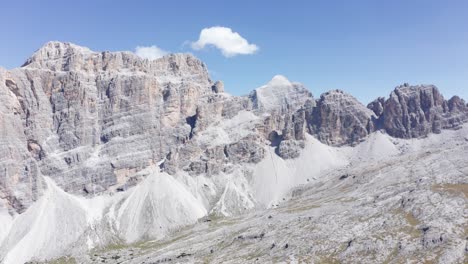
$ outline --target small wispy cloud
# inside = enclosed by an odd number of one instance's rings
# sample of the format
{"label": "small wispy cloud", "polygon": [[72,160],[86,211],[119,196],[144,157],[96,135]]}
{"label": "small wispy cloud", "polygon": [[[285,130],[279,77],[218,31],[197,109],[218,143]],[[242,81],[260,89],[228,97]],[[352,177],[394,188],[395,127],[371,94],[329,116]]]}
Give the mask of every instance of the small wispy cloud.
{"label": "small wispy cloud", "polygon": [[233,31],[231,28],[223,27],[216,26],[216,27],[205,28],[201,30],[199,38],[196,42],[192,42],[191,45],[192,49],[196,50],[200,50],[207,46],[211,45],[219,49],[225,57],[232,57],[238,55],[243,55],[252,54],[256,53],[259,49],[258,45],[251,44],[244,38],[238,33]]}
{"label": "small wispy cloud", "polygon": [[150,46],[137,46],[135,49],[135,54],[142,58],[152,60],[160,58],[167,54],[168,54],[168,52],[154,45]]}

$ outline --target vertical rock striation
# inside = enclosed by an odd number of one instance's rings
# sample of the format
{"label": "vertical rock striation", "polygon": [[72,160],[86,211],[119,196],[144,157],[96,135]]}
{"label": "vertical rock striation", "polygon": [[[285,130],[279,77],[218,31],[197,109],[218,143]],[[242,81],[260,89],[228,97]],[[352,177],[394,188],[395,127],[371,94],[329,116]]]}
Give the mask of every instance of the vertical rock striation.
{"label": "vertical rock striation", "polygon": [[372,109],[378,118],[376,124],[387,132],[391,136],[402,138],[413,138],[426,136],[430,133],[440,133],[442,129],[455,129],[468,119],[468,109],[465,102],[456,96],[447,101],[444,98],[436,87],[432,85],[426,85],[412,86],[405,84],[398,87],[392,92],[388,100],[379,99],[369,104],[369,108]]}
{"label": "vertical rock striation", "polygon": [[322,94],[319,100],[317,100],[317,105],[309,114],[307,120],[309,132],[323,142],[330,145],[337,146],[348,144],[353,144],[358,142],[374,130],[374,126],[372,120],[373,113],[352,96],[340,90],[333,90],[326,93]]}

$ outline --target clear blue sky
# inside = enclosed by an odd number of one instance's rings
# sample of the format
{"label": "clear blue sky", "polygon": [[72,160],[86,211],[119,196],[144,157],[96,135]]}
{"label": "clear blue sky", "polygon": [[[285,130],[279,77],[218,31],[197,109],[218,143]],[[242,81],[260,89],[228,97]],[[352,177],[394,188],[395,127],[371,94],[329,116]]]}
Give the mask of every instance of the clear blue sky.
{"label": "clear blue sky", "polygon": [[[156,45],[161,48],[173,52],[191,52],[207,64],[215,80],[222,79],[228,92],[238,95],[245,94],[268,81],[276,74],[282,74],[294,81],[303,82],[317,98],[322,92],[338,88],[349,92],[365,103],[379,96],[387,96],[394,87],[405,82],[413,84],[436,84],[447,97],[457,94],[468,100],[468,1],[399,0],[387,1],[213,1],[24,1],[13,1],[4,1],[1,6],[0,25],[1,29],[0,54],[0,65],[7,68],[19,67],[32,53],[46,42],[52,40],[71,42],[97,50],[134,50],[136,46]],[[260,48],[254,55],[241,55],[229,58],[224,57],[219,50],[212,48],[195,51],[183,42],[198,40],[201,29],[214,26],[227,26]]]}

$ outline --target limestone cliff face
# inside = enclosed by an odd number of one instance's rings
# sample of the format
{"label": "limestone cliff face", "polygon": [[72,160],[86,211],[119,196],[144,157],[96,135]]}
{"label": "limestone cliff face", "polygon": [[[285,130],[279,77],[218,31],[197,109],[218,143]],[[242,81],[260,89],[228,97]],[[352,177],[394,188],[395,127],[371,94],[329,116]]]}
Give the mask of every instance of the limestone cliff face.
{"label": "limestone cliff face", "polygon": [[395,88],[388,100],[379,99],[368,105],[378,117],[377,124],[392,136],[402,138],[410,138],[426,136],[430,133],[440,133],[442,129],[457,128],[468,119],[468,110],[466,104],[463,100],[456,96],[447,101],[435,86],[431,85],[411,86],[406,84]]}
{"label": "limestone cliff face", "polygon": [[[70,43],[50,42],[33,54],[20,69],[0,70],[0,195],[3,206],[21,213],[42,194],[44,187],[42,176],[48,176],[67,192],[87,195],[124,190],[142,180],[139,171],[152,166],[159,166],[170,174],[184,173],[214,177],[221,173],[231,173],[235,166],[259,163],[266,155],[266,147],[273,146],[277,155],[284,159],[299,158],[308,134],[329,145],[338,146],[355,144],[377,129],[384,129],[392,136],[405,138],[422,136],[448,128],[455,128],[468,119],[468,107],[462,99],[455,97],[446,102],[434,86],[397,87],[388,100],[380,98],[366,108],[352,96],[337,90],[323,94],[317,101],[302,84],[289,82],[284,76],[276,76],[267,84],[255,90],[248,96],[232,96],[224,92],[223,83],[211,81],[206,67],[199,59],[187,54],[173,54],[151,61],[140,58],[130,52],[96,52]],[[245,170],[245,174],[251,177],[253,172]]]}
{"label": "limestone cliff face", "polygon": [[254,111],[259,115],[264,117],[263,125],[261,130],[263,137],[269,139],[271,145],[276,147],[276,153],[281,157],[285,159],[295,158],[299,157],[299,152],[304,146],[305,132],[306,134],[305,109],[306,106],[315,107],[315,101],[311,93],[301,84],[291,82],[283,76],[277,75],[265,85],[254,90],[249,96],[253,104]]}
{"label": "limestone cliff face", "polygon": [[74,192],[95,193],[125,185],[132,173],[162,160],[170,151],[171,146],[182,144],[190,138],[192,128],[187,119],[195,115],[199,98],[213,93],[210,88],[213,84],[203,63],[191,55],[175,54],[153,61],[143,60],[131,53],[121,52],[111,53],[107,52],[97,53],[69,43],[50,42],[34,54],[22,68],[2,72],[0,86],[2,105],[2,132],[5,136],[2,146],[2,186],[6,197],[16,210],[20,210],[36,198],[39,184],[38,174],[50,176],[67,190]]}
{"label": "limestone cliff face", "polygon": [[277,75],[272,78],[272,80],[265,85],[254,90],[249,96],[253,102],[255,108],[262,112],[267,112],[271,113],[274,112],[280,114],[286,114],[301,108],[306,101],[312,98],[312,95],[302,84],[290,82],[285,76]]}
{"label": "limestone cliff face", "polygon": [[317,102],[317,107],[313,108],[308,114],[308,125],[310,133],[314,135],[321,141],[331,145],[338,146],[346,144],[352,144],[358,142],[374,130],[372,119],[373,113],[352,96],[340,90],[333,90],[322,95]]}

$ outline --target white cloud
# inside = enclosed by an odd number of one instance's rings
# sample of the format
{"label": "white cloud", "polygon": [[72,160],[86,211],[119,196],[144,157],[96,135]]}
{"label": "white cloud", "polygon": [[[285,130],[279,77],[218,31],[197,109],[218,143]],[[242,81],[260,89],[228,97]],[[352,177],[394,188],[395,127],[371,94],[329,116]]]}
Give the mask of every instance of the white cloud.
{"label": "white cloud", "polygon": [[167,54],[168,54],[168,52],[159,48],[158,46],[153,45],[151,46],[137,46],[135,50],[136,55],[137,55],[142,58],[152,60],[160,58]]}
{"label": "white cloud", "polygon": [[192,43],[191,45],[192,49],[197,50],[203,49],[206,45],[212,45],[221,50],[222,54],[226,57],[232,57],[238,55],[253,54],[259,49],[257,45],[253,44],[249,44],[247,40],[242,37],[239,33],[231,31],[232,29],[225,27],[221,27],[217,27],[205,28],[201,31],[198,41]]}

